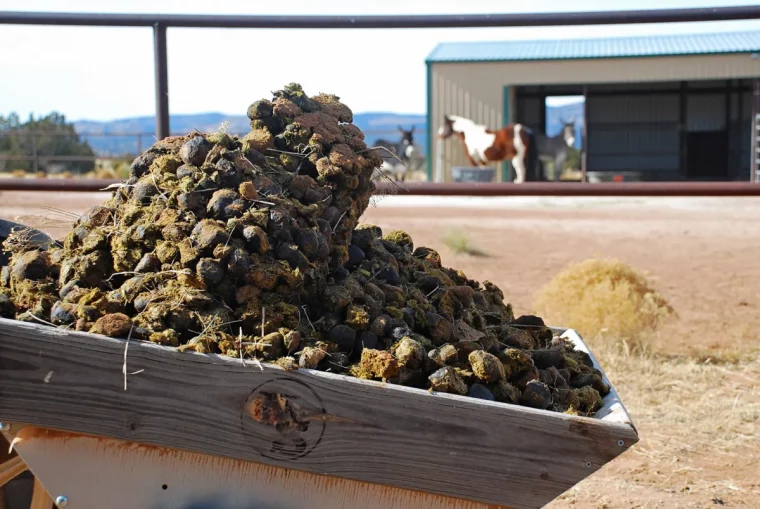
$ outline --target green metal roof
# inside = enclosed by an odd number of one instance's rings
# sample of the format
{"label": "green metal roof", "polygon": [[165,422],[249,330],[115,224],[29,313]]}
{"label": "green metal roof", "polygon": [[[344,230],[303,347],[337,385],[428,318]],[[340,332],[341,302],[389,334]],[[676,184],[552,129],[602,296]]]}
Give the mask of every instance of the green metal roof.
{"label": "green metal roof", "polygon": [[522,40],[495,42],[459,42],[441,43],[429,54],[426,63],[456,62],[523,61],[570,59],[646,57],[659,56],[720,54],[753,52],[760,51],[760,31],[746,31],[740,32],[616,37],[584,39],[540,40]]}

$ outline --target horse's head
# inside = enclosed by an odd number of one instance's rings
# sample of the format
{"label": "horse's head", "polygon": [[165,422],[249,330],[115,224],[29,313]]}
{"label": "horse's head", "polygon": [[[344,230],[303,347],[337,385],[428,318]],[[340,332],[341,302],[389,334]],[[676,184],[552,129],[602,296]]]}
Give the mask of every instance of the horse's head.
{"label": "horse's head", "polygon": [[414,144],[413,134],[416,126],[412,126],[411,130],[406,130],[401,126],[399,124],[398,129],[402,134],[402,138],[401,143],[406,146],[413,146]]}
{"label": "horse's head", "polygon": [[575,122],[574,118],[571,118],[570,121],[565,121],[562,119],[560,119],[563,125],[562,134],[563,132],[563,137],[568,146],[572,148],[575,142]]}
{"label": "horse's head", "polygon": [[453,128],[453,121],[448,115],[444,115],[444,121],[438,131],[438,137],[441,139],[446,139],[453,135],[455,132]]}

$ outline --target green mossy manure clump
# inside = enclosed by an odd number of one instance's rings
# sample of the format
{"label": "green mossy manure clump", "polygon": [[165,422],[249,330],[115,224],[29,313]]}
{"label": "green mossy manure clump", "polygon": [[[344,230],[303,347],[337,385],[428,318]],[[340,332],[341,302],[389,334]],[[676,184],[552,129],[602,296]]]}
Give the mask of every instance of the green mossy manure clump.
{"label": "green mossy manure clump", "polygon": [[383,164],[380,155],[365,145],[363,133],[352,123],[352,111],[334,95],[307,96],[299,85],[291,84],[248,107],[252,130],[240,139],[225,132],[170,137],[156,143],[133,161],[129,180],[113,191],[111,199],[85,212],[60,244],[45,251],[19,242],[5,243],[11,258],[0,279],[0,313],[6,317],[111,336],[149,341],[187,351],[219,354],[274,363],[287,370],[316,369],[431,390],[582,415],[593,415],[610,389],[587,356],[551,332],[539,317],[515,317],[501,290],[489,281],[480,283],[442,265],[440,255],[430,248],[416,247],[408,233],[398,230],[384,234],[378,226],[358,224],[374,190],[372,175]]}

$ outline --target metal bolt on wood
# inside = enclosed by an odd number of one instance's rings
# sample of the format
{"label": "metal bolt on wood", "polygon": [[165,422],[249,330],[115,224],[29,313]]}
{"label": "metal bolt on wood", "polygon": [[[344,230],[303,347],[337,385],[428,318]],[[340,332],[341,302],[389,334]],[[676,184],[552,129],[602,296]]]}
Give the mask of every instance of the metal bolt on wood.
{"label": "metal bolt on wood", "polygon": [[55,503],[57,507],[61,508],[66,506],[68,502],[68,498],[66,496],[60,495],[62,496],[58,496],[55,500]]}
{"label": "metal bolt on wood", "polygon": [[8,423],[0,422],[0,431],[10,431],[11,427],[12,426]]}
{"label": "metal bolt on wood", "polygon": [[622,440],[618,440],[617,444],[619,445],[617,446],[623,447],[625,444],[626,443]]}

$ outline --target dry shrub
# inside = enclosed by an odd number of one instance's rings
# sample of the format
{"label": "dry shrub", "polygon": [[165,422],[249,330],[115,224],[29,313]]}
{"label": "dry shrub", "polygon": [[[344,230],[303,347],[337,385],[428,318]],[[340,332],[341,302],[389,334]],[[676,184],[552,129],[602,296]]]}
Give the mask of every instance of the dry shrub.
{"label": "dry shrub", "polygon": [[115,178],[121,180],[128,180],[130,176],[130,170],[131,162],[122,162],[114,167]]}
{"label": "dry shrub", "polygon": [[465,233],[459,229],[447,229],[442,242],[456,254],[468,254],[474,256],[487,256],[487,254],[479,248],[471,244],[469,239]]}
{"label": "dry shrub", "polygon": [[663,296],[652,287],[643,274],[618,260],[593,258],[567,266],[535,295],[534,306],[536,313],[555,325],[575,329],[592,343],[611,344],[621,347],[628,353],[640,353],[647,350],[654,333],[660,323],[674,312]]}
{"label": "dry shrub", "polygon": [[12,171],[12,176],[15,178],[26,178],[26,171],[21,169],[16,169]]}
{"label": "dry shrub", "polygon": [[116,171],[112,168],[99,168],[94,171],[95,178],[102,179],[117,179],[117,175]]}

